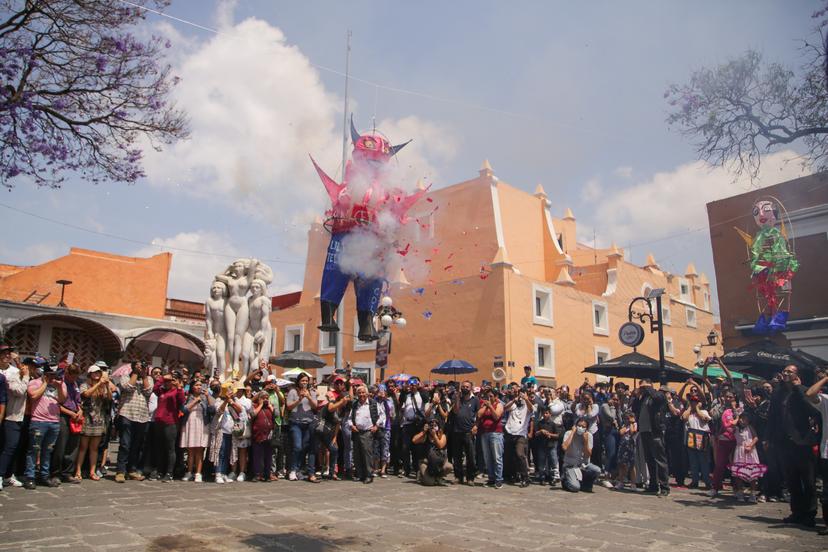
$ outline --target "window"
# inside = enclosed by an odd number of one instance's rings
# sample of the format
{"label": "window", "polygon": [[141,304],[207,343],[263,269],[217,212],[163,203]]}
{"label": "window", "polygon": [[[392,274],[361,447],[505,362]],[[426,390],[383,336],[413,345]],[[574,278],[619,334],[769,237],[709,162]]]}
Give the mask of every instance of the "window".
{"label": "window", "polygon": [[302,350],[304,345],[303,343],[304,325],[294,325],[285,327],[284,348],[285,351],[297,351]]}
{"label": "window", "polygon": [[664,353],[666,357],[674,357],[674,348],[673,339],[670,337],[664,337]]}
{"label": "window", "polygon": [[547,339],[535,338],[535,359],[536,375],[543,377],[555,377],[554,341]]}
{"label": "window", "polygon": [[642,285],[641,296],[645,297],[648,297],[650,292],[652,291],[653,287],[650,283],[646,282]]}
{"label": "window", "polygon": [[686,307],[686,323],[688,327],[693,328],[697,328],[696,315],[696,310],[691,307]]}
{"label": "window", "polygon": [[665,325],[671,325],[671,311],[669,305],[662,304],[662,314],[661,312],[662,323]]}
{"label": "window", "polygon": [[608,310],[607,303],[592,300],[592,307],[593,315],[592,313],[593,332],[594,334],[603,335],[609,335]]}
{"label": "window", "polygon": [[610,359],[610,352],[607,348],[595,346],[594,350],[595,354],[595,364],[601,364],[605,362]]}
{"label": "window", "polygon": [[679,285],[680,299],[685,302],[692,302],[690,283],[686,278],[679,278]]}
{"label": "window", "polygon": [[554,326],[553,315],[552,290],[544,287],[533,284],[533,320],[534,324],[550,326]]}
{"label": "window", "polygon": [[319,331],[319,354],[330,354],[335,352],[337,336],[337,333],[333,332],[325,332]]}
{"label": "window", "polygon": [[703,302],[704,310],[710,311],[710,293],[706,291],[705,291],[703,295]]}
{"label": "window", "polygon": [[354,336],[354,340],[353,351],[361,351],[374,350],[376,349],[377,341],[365,342],[361,341],[357,338],[358,330],[359,332],[358,318],[355,316],[353,320]]}

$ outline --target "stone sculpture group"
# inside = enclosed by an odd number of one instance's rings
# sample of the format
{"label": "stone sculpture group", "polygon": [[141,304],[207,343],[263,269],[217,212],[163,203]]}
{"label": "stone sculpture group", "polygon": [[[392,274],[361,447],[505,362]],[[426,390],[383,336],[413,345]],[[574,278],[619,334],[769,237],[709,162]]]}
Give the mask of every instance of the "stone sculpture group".
{"label": "stone sculpture group", "polygon": [[237,259],[221,274],[216,275],[210,289],[210,297],[206,302],[206,341],[205,364],[212,374],[224,381],[230,379],[243,379],[263,361],[267,361],[271,350],[272,328],[269,317],[271,310],[271,300],[266,290],[273,278],[272,268],[255,259]]}

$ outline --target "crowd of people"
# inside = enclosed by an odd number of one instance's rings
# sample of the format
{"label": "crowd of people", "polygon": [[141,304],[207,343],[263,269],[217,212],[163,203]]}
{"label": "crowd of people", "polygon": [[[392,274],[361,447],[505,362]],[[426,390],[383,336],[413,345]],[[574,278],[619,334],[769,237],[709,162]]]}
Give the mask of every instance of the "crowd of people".
{"label": "crowd of people", "polygon": [[[0,470],[2,486],[31,488],[97,481],[110,473],[116,482],[151,480],[228,483],[247,481],[304,480],[313,483],[346,479],[368,483],[391,476],[414,478],[423,485],[487,485],[497,490],[507,483],[522,487],[541,485],[573,492],[590,492],[596,484],[621,492],[647,492],[664,497],[675,487],[705,490],[711,500],[724,497],[725,481],[731,482],[729,497],[743,502],[790,501],[791,514],[783,521],[813,527],[817,513],[816,474],[828,482],[828,431],[821,422],[828,417],[828,375],[819,373],[813,386],[803,386],[796,366],[788,366],[770,382],[724,381],[708,387],[691,380],[676,389],[643,380],[633,389],[623,382],[585,383],[576,389],[539,385],[527,365],[524,379],[504,385],[485,382],[479,388],[470,381],[428,384],[416,378],[365,385],[347,370],[318,381],[302,372],[287,387],[264,365],[244,381],[223,382],[182,365],[161,369],[135,360],[116,378],[102,361],[83,369],[70,361],[51,362],[39,357],[20,359],[10,344],[0,342],[0,419],[3,425]],[[108,450],[112,439],[118,439],[117,461],[111,473]],[[822,484],[823,517],[828,525],[828,486]]]}

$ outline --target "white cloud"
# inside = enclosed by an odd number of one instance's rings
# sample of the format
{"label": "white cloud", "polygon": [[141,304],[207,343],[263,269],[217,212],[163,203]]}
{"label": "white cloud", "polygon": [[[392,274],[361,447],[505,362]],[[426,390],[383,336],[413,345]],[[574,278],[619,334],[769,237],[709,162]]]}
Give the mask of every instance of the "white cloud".
{"label": "white cloud", "polygon": [[0,244],[0,258],[2,262],[22,266],[31,266],[40,264],[68,254],[69,248],[63,244],[52,242],[42,242],[22,247],[10,247],[6,244]]}
{"label": "white cloud", "polygon": [[626,179],[631,179],[633,171],[632,167],[626,166],[617,167],[613,172],[616,176]]}
{"label": "white cloud", "polygon": [[590,202],[597,200],[601,195],[603,190],[600,179],[597,176],[587,181],[583,188],[581,195],[582,200]]}
{"label": "white cloud", "polygon": [[[623,188],[604,191],[592,205],[591,221],[597,224],[600,220],[599,232],[615,241],[620,245],[654,239],[686,230],[708,226],[706,203],[745,192],[752,188],[746,176],[734,182],[732,174],[720,167],[713,167],[700,161],[681,165],[672,171],[657,173],[648,179]],[[765,156],[757,186],[764,187],[798,177],[803,175],[801,165],[795,161],[797,154],[791,151],[783,151]]]}
{"label": "white cloud", "polygon": [[[173,258],[169,279],[168,296],[173,298],[200,301],[205,300],[209,293],[209,288],[215,274],[222,273],[235,258],[248,256],[244,249],[236,245],[227,236],[208,231],[181,232],[173,237],[152,239],[153,246],[146,246],[132,253],[135,257],[147,257],[166,251],[172,252]],[[274,279],[269,288],[271,296],[301,288],[300,284],[291,282],[286,275],[279,271],[279,267],[266,262],[273,269]],[[195,252],[215,252],[215,254],[201,254]]]}
{"label": "white cloud", "polygon": [[[146,151],[146,170],[151,184],[225,204],[229,208],[276,224],[297,223],[303,227],[327,208],[327,197],[308,157],[310,153],[333,178],[340,178],[341,135],[337,126],[342,119],[339,98],[325,89],[316,69],[298,48],[288,44],[282,31],[261,20],[250,18],[231,27],[234,2],[223,2],[216,17],[223,26],[218,34],[196,47],[185,44],[186,53],[175,59],[175,73],[183,78],[173,94],[177,104],[188,112],[191,122],[191,138],[166,147],[162,152]],[[385,120],[377,127],[397,143],[414,137],[413,142],[398,155],[399,177],[412,181],[398,184],[414,186],[417,178],[434,178],[436,173],[433,162],[448,160],[456,153],[457,141],[446,127],[414,117],[406,117],[399,120]]]}
{"label": "white cloud", "polygon": [[175,91],[176,102],[188,112],[191,122],[191,138],[168,147],[162,153],[148,152],[146,162],[147,173],[154,184],[227,203],[230,207],[266,218],[292,218],[298,213],[319,212],[324,206],[324,193],[308,159],[308,153],[313,153],[323,164],[336,166],[340,144],[335,128],[338,100],[324,89],[316,71],[298,49],[287,44],[281,31],[260,20],[249,19],[233,27],[227,28],[187,56],[176,72],[183,79]]}

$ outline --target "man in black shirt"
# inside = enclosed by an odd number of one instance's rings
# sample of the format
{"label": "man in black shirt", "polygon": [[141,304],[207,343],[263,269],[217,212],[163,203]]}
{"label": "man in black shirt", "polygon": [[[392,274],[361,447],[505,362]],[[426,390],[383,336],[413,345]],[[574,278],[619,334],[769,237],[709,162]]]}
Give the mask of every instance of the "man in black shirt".
{"label": "man in black shirt", "polygon": [[[453,414],[453,433],[452,438],[454,475],[458,482],[474,486],[474,481],[476,474],[476,458],[475,437],[477,432],[476,419],[479,406],[478,398],[472,394],[472,385],[470,381],[464,381],[461,385],[461,392],[455,395],[452,408]],[[464,475],[463,456],[466,462]]]}
{"label": "man in black shirt", "polygon": [[664,392],[654,390],[651,380],[643,379],[634,394],[630,407],[636,416],[641,443],[648,468],[650,480],[648,491],[663,496],[669,495],[670,491],[667,459],[664,436],[665,428],[665,413],[668,407]]}

